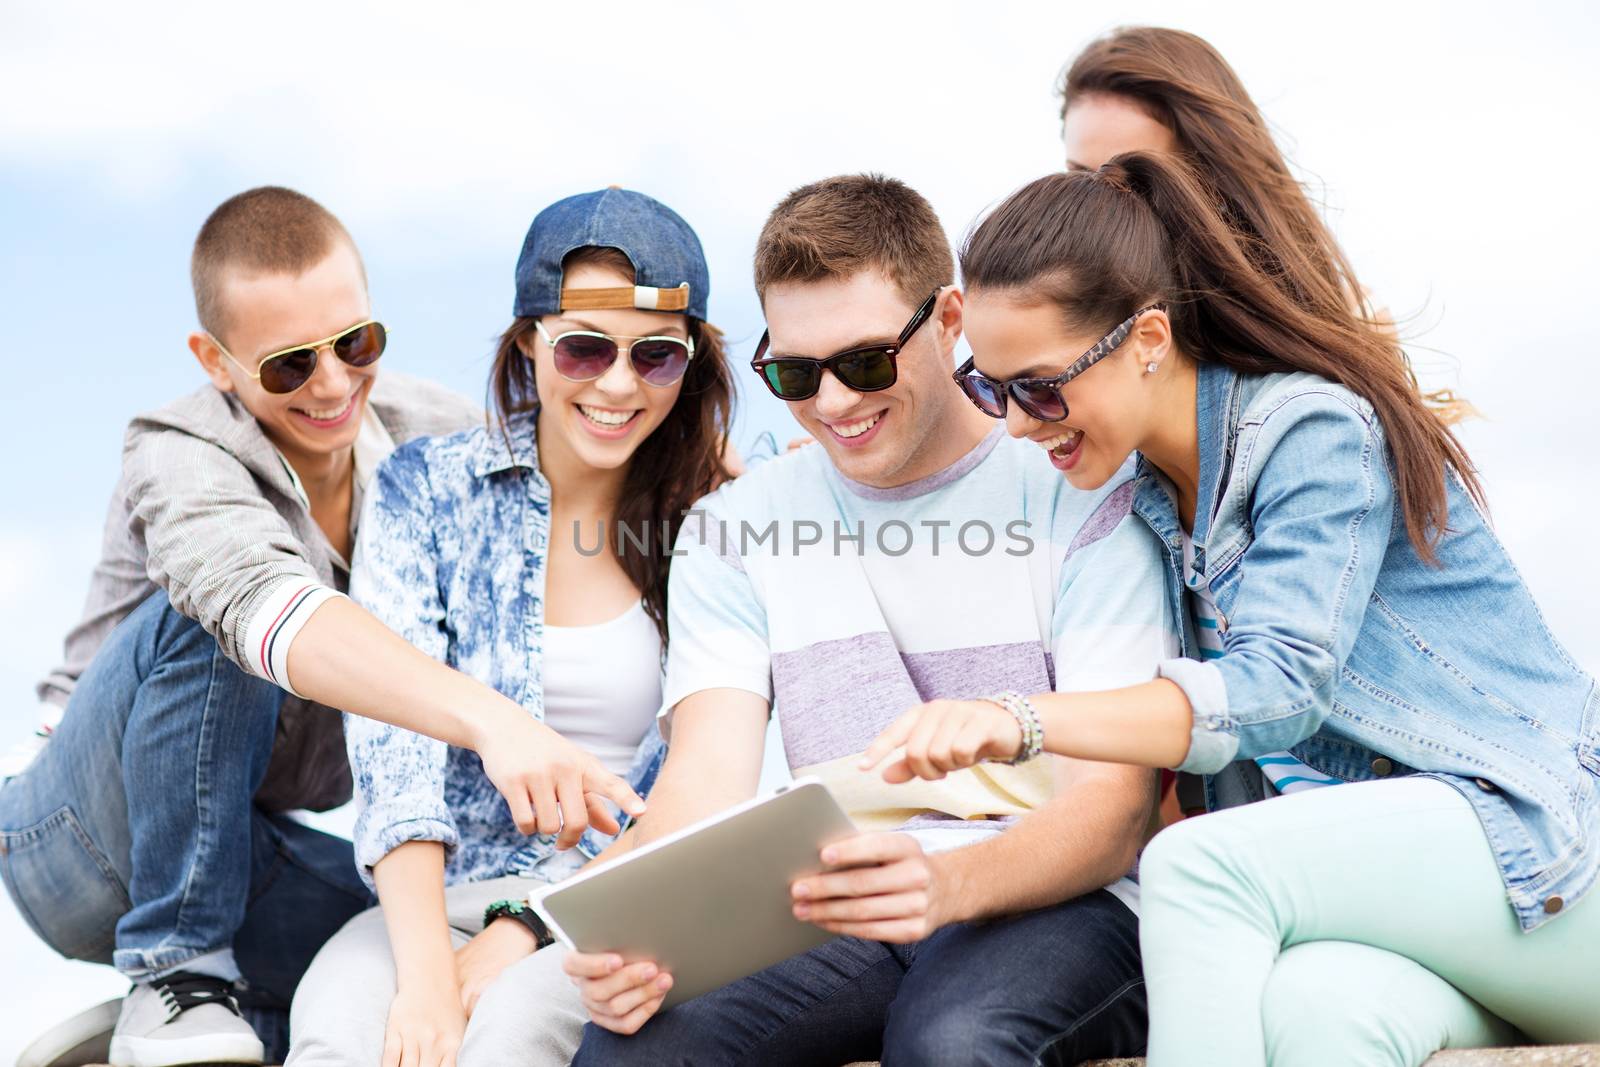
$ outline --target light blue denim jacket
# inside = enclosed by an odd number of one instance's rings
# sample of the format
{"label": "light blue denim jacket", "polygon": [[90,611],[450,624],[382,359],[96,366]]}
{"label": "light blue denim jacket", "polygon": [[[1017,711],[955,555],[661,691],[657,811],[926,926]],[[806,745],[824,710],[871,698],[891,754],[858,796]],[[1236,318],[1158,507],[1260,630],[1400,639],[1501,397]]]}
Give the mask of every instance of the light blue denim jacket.
{"label": "light blue denim jacket", "polygon": [[[1438,567],[1423,563],[1408,540],[1381,427],[1367,401],[1312,374],[1242,376],[1217,366],[1201,367],[1197,407],[1201,467],[1194,529],[1195,565],[1216,600],[1225,656],[1207,663],[1190,658],[1163,663],[1160,673],[1184,688],[1196,718],[1183,771],[1207,774],[1207,805],[1214,808],[1261,798],[1260,774],[1249,758],[1285,748],[1315,769],[1348,782],[1428,771],[1461,791],[1481,818],[1521,925],[1532,930],[1584,896],[1600,872],[1600,691],[1553,637],[1506,552],[1457,479],[1449,478],[1449,531],[1438,546]],[[1181,530],[1169,484],[1141,460],[1134,509],[1166,544],[1174,609],[1185,622],[1185,652],[1199,655],[1184,601]]]}
{"label": "light blue denim jacket", "polygon": [[[350,584],[350,596],[419,649],[519,702],[535,719],[543,720],[542,652],[546,563],[550,534],[550,486],[538,469],[533,414],[511,419],[511,449],[498,428],[479,427],[446,436],[418,439],[399,448],[379,467],[368,490]],[[345,728],[359,810],[354,836],[357,865],[366,879],[376,861],[407,840],[442,841],[450,852],[445,878],[452,883],[516,874],[558,881],[613,840],[591,828],[574,850],[558,854],[551,836],[520,833],[475,753],[373,720],[346,715]],[[627,781],[642,797],[651,787],[665,755],[659,731],[652,726],[642,739]]]}

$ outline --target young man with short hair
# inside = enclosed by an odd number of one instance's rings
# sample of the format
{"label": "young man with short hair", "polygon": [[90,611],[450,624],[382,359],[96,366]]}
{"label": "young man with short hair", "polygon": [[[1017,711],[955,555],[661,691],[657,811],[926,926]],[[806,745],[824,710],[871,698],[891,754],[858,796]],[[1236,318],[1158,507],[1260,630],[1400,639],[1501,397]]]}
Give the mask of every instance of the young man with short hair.
{"label": "young man with short hair", "polygon": [[757,787],[768,708],[776,710],[791,771],[822,778],[864,832],[823,852],[828,871],[793,884],[794,913],[844,937],[652,1018],[673,979],[648,962],[625,965],[618,956],[571,954],[565,961],[592,1016],[576,1064],[811,1064],[876,1058],[915,1065],[1064,1063],[1141,1052],[1146,1028],[1131,870],[1153,807],[1154,777],[1142,769],[1053,759],[972,768],[939,781],[893,786],[857,767],[862,749],[905,709],[930,699],[988,697],[1029,688],[1093,689],[1145,679],[1178,647],[1166,603],[1160,547],[1129,512],[1130,494],[1116,483],[1095,494],[1073,491],[1034,442],[1013,440],[964,400],[951,376],[962,307],[947,239],[928,203],[901,182],[868,175],[828,179],[795,191],[773,210],[757,243],[755,274],[769,329],[752,366],[819,444],[770,461],[703,500],[703,522],[685,527],[670,581],[671,634],[666,690],[673,744],[637,834],[641,845],[749,797]]}
{"label": "young man with short hair", "polygon": [[210,385],[132,423],[83,620],[66,639],[66,664],[40,684],[47,722],[25,763],[0,770],[0,871],[19,910],[44,940],[65,956],[117,965],[133,982],[111,1041],[112,1064],[148,1067],[218,1061],[260,1063],[267,1050],[242,1015],[235,993],[242,978],[254,1019],[280,1058],[292,988],[322,942],[368,903],[348,842],[307,829],[285,813],[341,805],[352,791],[338,707],[478,750],[521,827],[533,830],[532,802],[562,789],[562,844],[570,846],[588,823],[584,793],[641,809],[627,785],[511,701],[410,646],[344,596],[365,479],[394,446],[416,436],[454,431],[483,417],[481,410],[441,388],[378,370],[388,335],[371,314],[362,259],[344,226],[316,202],[287,189],[266,186],[234,196],[211,213],[196,239],[191,268],[200,327],[187,340]]}

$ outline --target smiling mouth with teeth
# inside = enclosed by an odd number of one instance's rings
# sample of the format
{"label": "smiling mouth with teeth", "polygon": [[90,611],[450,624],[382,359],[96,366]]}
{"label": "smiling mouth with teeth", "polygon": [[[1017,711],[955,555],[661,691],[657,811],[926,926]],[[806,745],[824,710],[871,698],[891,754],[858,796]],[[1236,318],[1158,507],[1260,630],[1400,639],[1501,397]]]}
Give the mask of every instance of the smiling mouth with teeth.
{"label": "smiling mouth with teeth", "polygon": [[337,408],[324,410],[317,410],[306,408],[299,408],[295,409],[312,420],[322,422],[335,421],[347,413],[355,398],[353,395],[346,398],[345,402]]}
{"label": "smiling mouth with teeth", "polygon": [[847,439],[858,437],[872,429],[882,417],[883,411],[853,423],[841,425],[830,425],[829,429],[839,437]]}
{"label": "smiling mouth with teeth", "polygon": [[617,411],[589,406],[582,404],[575,405],[585,418],[599,426],[610,428],[617,428],[630,422],[639,414],[640,408],[628,411]]}
{"label": "smiling mouth with teeth", "polygon": [[1046,451],[1059,458],[1065,458],[1076,448],[1082,436],[1082,430],[1068,430],[1068,431],[1045,440],[1038,442]]}

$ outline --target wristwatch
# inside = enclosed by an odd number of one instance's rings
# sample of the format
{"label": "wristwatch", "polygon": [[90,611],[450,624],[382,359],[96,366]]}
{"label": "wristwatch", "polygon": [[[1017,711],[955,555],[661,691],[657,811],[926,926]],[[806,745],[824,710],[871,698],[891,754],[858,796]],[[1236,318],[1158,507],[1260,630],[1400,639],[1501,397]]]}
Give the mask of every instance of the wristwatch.
{"label": "wristwatch", "polygon": [[503,899],[491,903],[484,912],[484,925],[486,929],[494,921],[501,918],[509,918],[522,924],[532,933],[536,941],[536,951],[554,943],[555,939],[544,922],[524,900],[514,899]]}

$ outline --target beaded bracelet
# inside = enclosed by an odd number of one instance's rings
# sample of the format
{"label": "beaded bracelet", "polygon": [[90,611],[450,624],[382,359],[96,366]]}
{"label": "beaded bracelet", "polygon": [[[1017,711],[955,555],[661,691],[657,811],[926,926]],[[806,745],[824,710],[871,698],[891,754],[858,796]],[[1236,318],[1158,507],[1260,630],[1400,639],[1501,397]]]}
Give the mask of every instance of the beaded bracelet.
{"label": "beaded bracelet", "polygon": [[1022,744],[1017,755],[1012,759],[1005,762],[1011,765],[1020,764],[1036,757],[1043,751],[1044,737],[1042,722],[1037,710],[1027,698],[1013,691],[1005,691],[984,699],[1001,707],[1010,713],[1016,721],[1022,736]]}

